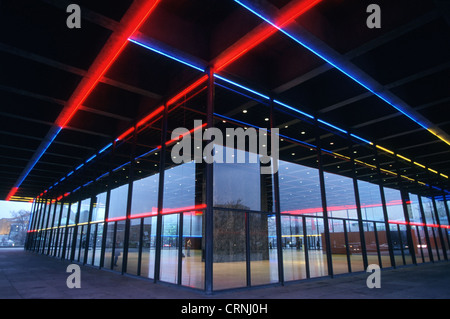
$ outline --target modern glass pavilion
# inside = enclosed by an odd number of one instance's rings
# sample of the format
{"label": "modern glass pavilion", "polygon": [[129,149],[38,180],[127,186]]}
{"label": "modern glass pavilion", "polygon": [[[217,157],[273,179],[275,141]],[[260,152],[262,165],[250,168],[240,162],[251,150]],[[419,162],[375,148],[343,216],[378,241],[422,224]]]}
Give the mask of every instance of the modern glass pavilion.
{"label": "modern glass pavilion", "polygon": [[[254,74],[249,78],[227,67],[280,30],[267,46],[299,49],[299,40],[284,24],[299,16],[301,7],[291,7],[280,13],[297,13],[294,18],[280,14],[276,26],[271,22],[260,27],[264,16],[245,11],[254,18],[247,28],[252,29],[209,64],[142,36],[125,37],[128,57],[117,53],[100,75],[128,74],[129,68],[144,78],[139,69],[149,66],[163,69],[183,87],[152,104],[145,115],[133,118],[132,124],[84,160],[35,198],[26,244],[28,250],[85,265],[201,290],[209,293],[221,290],[272,284],[364,271],[370,263],[386,268],[422,263],[448,260],[450,251],[450,193],[447,175],[412,158],[335,124],[319,112],[309,112],[297,97],[308,92],[314,82],[301,91],[278,93],[258,85]],[[365,98],[382,103],[385,107],[403,110],[391,97],[373,89],[371,84],[335,61],[303,43],[301,49],[322,62],[349,85],[352,94],[366,94]],[[252,153],[251,142],[231,148],[225,143],[228,129],[239,129],[245,131],[256,129],[266,133],[267,140],[259,144],[259,154]],[[203,136],[212,128],[220,128],[224,140],[214,139],[213,154],[226,154],[228,161],[207,162],[197,148],[204,150],[211,142]],[[194,138],[190,160],[179,163],[173,151],[186,136],[172,135],[173,131],[181,127]],[[71,118],[65,116],[45,144],[41,156]],[[83,93],[105,97],[109,91],[102,86],[97,92],[94,84]],[[418,130],[426,131],[424,122],[408,115],[408,122]],[[269,162],[261,154],[264,149],[280,154]],[[154,87],[164,86],[152,78]],[[248,160],[244,162],[231,160],[242,157]],[[128,67],[114,69],[115,63]],[[311,0],[304,10],[317,3]],[[255,62],[265,66],[256,56]],[[271,174],[261,173],[268,168]],[[308,1],[294,1],[303,5]]]}
{"label": "modern glass pavilion", "polygon": [[[26,249],[84,264],[208,291],[268,284],[362,271],[370,264],[377,264],[384,268],[449,259],[449,193],[438,185],[446,178],[434,170],[374,143],[366,141],[339,128],[330,125],[260,93],[206,74],[184,93],[166,103],[134,127],[88,159],[66,177],[77,179],[79,187],[56,197],[48,190],[35,200]],[[265,128],[270,135],[272,127],[279,128],[280,157],[277,171],[272,174],[261,174],[262,161],[239,163],[206,163],[201,159],[175,165],[171,149],[185,137],[173,138],[169,133],[178,127],[184,127],[192,132],[205,132],[208,127],[227,128]],[[232,114],[226,112],[230,101],[237,101],[246,108]],[[248,144],[242,149],[235,149],[233,155],[248,154]],[[225,151],[226,146],[215,144],[214,152]],[[202,120],[206,125],[194,127],[194,120]]]}

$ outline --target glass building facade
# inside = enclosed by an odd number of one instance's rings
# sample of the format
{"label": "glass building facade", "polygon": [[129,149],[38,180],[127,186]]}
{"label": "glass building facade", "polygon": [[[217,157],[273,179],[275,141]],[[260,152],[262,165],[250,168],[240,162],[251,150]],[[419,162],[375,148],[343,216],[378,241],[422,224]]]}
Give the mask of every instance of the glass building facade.
{"label": "glass building facade", "polygon": [[[383,268],[447,260],[450,252],[449,215],[450,193],[442,186],[448,177],[377,144],[370,142],[263,94],[206,73],[197,79],[184,91],[136,122],[133,127],[83,163],[66,177],[78,186],[72,190],[62,181],[35,199],[26,245],[28,250],[81,264],[210,292],[228,289],[281,283],[312,278],[365,271],[369,264],[377,264]],[[243,145],[225,143],[228,128],[265,132],[258,153],[254,152],[250,142]],[[268,137],[277,137],[279,158],[268,160],[264,149],[274,151],[274,141]],[[209,128],[220,128],[223,136],[212,141],[204,138]],[[189,132],[192,143],[182,153],[174,151]],[[198,149],[216,154],[215,162],[205,162],[205,153]],[[185,128],[185,136],[175,136],[171,133],[179,127]],[[176,157],[191,156],[180,164]],[[279,128],[278,134],[271,128]]]}

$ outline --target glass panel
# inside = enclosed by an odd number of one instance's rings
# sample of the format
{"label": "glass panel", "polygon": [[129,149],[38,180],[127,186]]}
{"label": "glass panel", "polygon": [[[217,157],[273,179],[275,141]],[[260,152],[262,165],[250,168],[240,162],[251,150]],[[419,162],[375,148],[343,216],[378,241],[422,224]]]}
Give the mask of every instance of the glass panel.
{"label": "glass panel", "polygon": [[177,283],[178,275],[178,258],[179,220],[179,214],[163,215],[162,218],[162,228],[161,232],[162,236],[161,252],[160,275],[160,280],[163,281],[173,283]]}
{"label": "glass panel", "polygon": [[325,187],[327,199],[327,205],[328,215],[331,217],[347,218],[346,219],[350,218],[357,219],[355,196],[352,179],[347,177],[325,172],[324,171]]}
{"label": "glass panel", "polygon": [[368,222],[363,222],[364,236],[366,247],[366,249],[368,264],[378,264],[381,268],[382,266],[382,261],[380,261],[379,250],[379,246],[378,248],[379,242],[378,234],[376,231],[374,223]]}
{"label": "glass panel", "polygon": [[158,197],[159,174],[155,174],[135,181],[133,183],[133,189],[131,211],[131,217],[146,217],[158,214],[157,213]]}
{"label": "glass panel", "polygon": [[376,223],[376,228],[379,245],[379,247],[382,263],[382,267],[387,268],[385,267],[390,267],[392,266],[390,257],[389,248],[389,244],[387,239],[386,228],[384,223]]}
{"label": "glass panel", "polygon": [[404,245],[402,241],[402,237],[397,224],[390,224],[390,233],[395,262],[396,266],[399,266],[404,264],[403,260],[404,256],[403,257],[404,251]]}
{"label": "glass panel", "polygon": [[88,251],[87,254],[87,258],[85,262],[87,264],[92,265],[93,263],[94,245],[95,239],[95,235],[97,228],[97,224],[91,224],[89,228],[89,237],[87,237],[87,243],[86,243]]}
{"label": "glass panel", "polygon": [[246,247],[245,224],[245,214],[241,212],[214,210],[214,228],[213,251],[213,278],[214,290],[219,290],[223,289],[241,287],[246,286]]}
{"label": "glass panel", "polygon": [[407,235],[407,229],[406,225],[399,225],[399,228],[401,239],[403,250],[404,263],[407,264],[412,264],[412,258],[409,247]]}
{"label": "glass panel", "polygon": [[92,199],[88,198],[82,201],[81,200],[80,210],[80,214],[78,223],[85,223],[89,221],[89,216],[90,204],[91,200]]}
{"label": "glass panel", "polygon": [[380,221],[384,221],[383,211],[381,197],[379,185],[374,184],[361,180],[357,181],[361,205],[361,211],[363,220]]}
{"label": "glass panel", "polygon": [[[285,216],[287,215],[281,217],[281,226],[282,240],[283,256],[284,278],[286,281],[303,279],[307,278],[305,258],[305,237],[303,233],[303,224],[302,217],[294,216]],[[269,244],[273,247],[275,247],[273,241]]]}
{"label": "glass panel", "polygon": [[424,230],[424,227],[420,226],[416,226],[416,230],[415,231],[417,239],[417,245],[418,249],[416,250],[416,254],[418,262],[421,260],[421,262],[429,262],[430,260],[429,251],[428,249],[429,247],[426,234]]}
{"label": "glass panel", "polygon": [[409,202],[407,203],[409,218],[411,223],[423,223],[421,213],[419,200],[417,195],[409,193]]}
{"label": "glass panel", "polygon": [[434,227],[429,227],[429,225],[431,225],[435,224],[433,202],[432,204],[432,199],[427,197],[422,196],[421,198],[425,217],[425,222],[427,227],[428,233],[431,252],[432,252],[434,261],[440,260],[439,259],[438,250],[439,247],[435,235]]}
{"label": "glass panel", "polygon": [[[347,247],[346,238],[346,233],[345,233],[343,220],[337,219],[329,219],[330,228],[330,238],[331,250],[333,266],[333,274],[340,274],[349,272],[347,256],[347,249],[349,250],[348,252],[350,253],[351,246]],[[325,244],[325,241],[322,243]],[[349,241],[350,244],[350,238]]]}
{"label": "glass panel", "polygon": [[176,166],[165,171],[164,178],[164,197],[163,204],[165,211],[176,210],[181,210],[186,207],[195,207],[195,172],[196,166],[195,162],[188,163]]}
{"label": "glass panel", "polygon": [[156,223],[157,217],[149,217],[144,219],[143,229],[142,248],[141,273],[140,274],[141,276],[150,278],[154,278],[154,263],[155,259],[156,227]]}
{"label": "glass panel", "polygon": [[117,218],[125,217],[126,213],[127,200],[128,192],[128,184],[123,185],[112,190],[111,190],[109,210],[108,217],[109,220],[113,220]]}
{"label": "glass panel", "polygon": [[[364,268],[363,259],[362,252],[363,254],[363,249],[361,241],[361,236],[358,223],[356,220],[347,220],[346,223],[347,229],[347,233],[349,249],[351,264],[351,268],[352,272],[362,271],[366,270]],[[334,260],[333,263],[334,266]]]}
{"label": "glass panel", "polygon": [[112,269],[112,255],[114,244],[115,223],[114,222],[106,223],[107,227],[106,240],[104,252],[104,267],[108,269]]}
{"label": "glass panel", "polygon": [[66,254],[65,259],[70,260],[71,256],[73,240],[73,235],[74,227],[70,227],[68,228],[67,229],[67,233],[66,250]]}
{"label": "glass panel", "polygon": [[96,200],[96,202],[93,208],[92,217],[91,221],[103,221],[105,216],[107,194],[108,193],[104,192],[102,193],[97,195]]}
{"label": "glass panel", "polygon": [[183,214],[183,249],[182,272],[182,285],[191,287],[200,288],[204,288],[204,271],[203,248],[203,213],[200,211],[196,212],[187,212]]}
{"label": "glass panel", "polygon": [[251,285],[258,285],[278,282],[278,263],[277,254],[275,216],[263,214],[252,213],[248,215],[249,221],[250,255]]}
{"label": "glass panel", "polygon": [[322,216],[322,206],[318,170],[313,168],[279,160],[280,209],[282,214],[302,215],[304,214]]}
{"label": "glass panel", "polygon": [[214,146],[215,151],[224,154],[231,151],[235,157],[242,156],[246,161],[242,163],[214,163],[214,207],[233,208],[238,209],[261,210],[261,178],[259,161],[257,156],[248,152],[232,149],[218,145]]}
{"label": "glass panel", "polygon": [[94,241],[93,254],[93,265],[98,266],[100,266],[101,253],[102,249],[104,223],[99,223],[98,225],[97,223],[96,233],[94,239],[95,243]]}
{"label": "glass panel", "polygon": [[324,246],[325,238],[323,220],[322,218],[306,218],[305,221],[307,230],[306,235],[306,243],[308,251],[308,258],[310,273],[310,277],[317,277],[324,276],[328,275],[327,260],[325,245]]}
{"label": "glass panel", "polygon": [[384,192],[386,201],[386,205],[389,221],[403,221],[405,220],[404,216],[404,212],[403,210],[401,194],[399,190],[395,189],[392,188],[384,187]]}
{"label": "glass panel", "polygon": [[80,247],[79,253],[79,257],[78,258],[80,262],[85,262],[84,256],[85,258],[85,252],[87,240],[87,231],[88,225],[81,225],[83,226],[78,226],[78,232]]}
{"label": "glass panel", "polygon": [[113,257],[114,255],[113,269],[117,271],[122,271],[123,252],[124,244],[125,230],[126,222],[122,220],[117,222],[116,237],[114,248],[114,252]]}
{"label": "glass panel", "polygon": [[126,272],[134,275],[138,275],[138,271],[140,256],[141,256],[140,252],[141,226],[141,219],[132,219],[130,222],[130,228],[128,248],[127,263],[127,268]]}

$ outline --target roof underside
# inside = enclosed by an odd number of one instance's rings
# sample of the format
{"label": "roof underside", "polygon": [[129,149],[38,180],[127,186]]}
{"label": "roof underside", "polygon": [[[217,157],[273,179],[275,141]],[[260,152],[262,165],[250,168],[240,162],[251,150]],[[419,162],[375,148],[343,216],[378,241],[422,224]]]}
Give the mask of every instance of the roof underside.
{"label": "roof underside", "polygon": [[[81,29],[70,29],[66,27],[68,1],[34,0],[15,0],[0,2],[0,150],[0,198],[5,199],[35,154],[79,84],[134,1],[78,0],[83,18]],[[450,135],[450,26],[449,5],[443,1],[415,0],[377,1],[382,10],[382,29],[369,29],[366,25],[368,0],[324,0],[289,24],[289,29],[314,41],[321,47],[382,86],[390,95],[401,100],[411,113],[424,118],[442,133]],[[289,104],[300,106],[302,110],[423,164],[445,175],[450,176],[450,146],[307,49],[280,32],[276,33],[235,61],[224,70],[226,74],[258,90],[272,94]],[[65,128],[61,131],[23,181],[15,196],[35,197],[114,139],[141,117],[160,105],[162,101],[196,78],[200,73],[177,62],[133,44],[128,44]],[[139,30],[140,36],[151,42],[207,65],[264,21],[232,0],[162,0]],[[292,2],[288,0],[266,0],[258,2],[265,12],[276,13]],[[242,108],[238,101],[229,101],[229,113]]]}

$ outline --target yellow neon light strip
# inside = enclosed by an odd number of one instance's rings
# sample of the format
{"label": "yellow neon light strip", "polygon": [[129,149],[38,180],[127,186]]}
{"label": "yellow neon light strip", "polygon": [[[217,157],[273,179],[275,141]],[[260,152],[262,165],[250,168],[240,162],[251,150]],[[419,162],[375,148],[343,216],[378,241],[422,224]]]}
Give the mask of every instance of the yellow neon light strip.
{"label": "yellow neon light strip", "polygon": [[394,152],[387,149],[381,146],[377,145],[376,146],[376,147],[388,153],[393,155],[394,153]]}
{"label": "yellow neon light strip", "polygon": [[406,161],[411,162],[412,162],[411,159],[405,157],[399,154],[397,154],[398,157]]}

